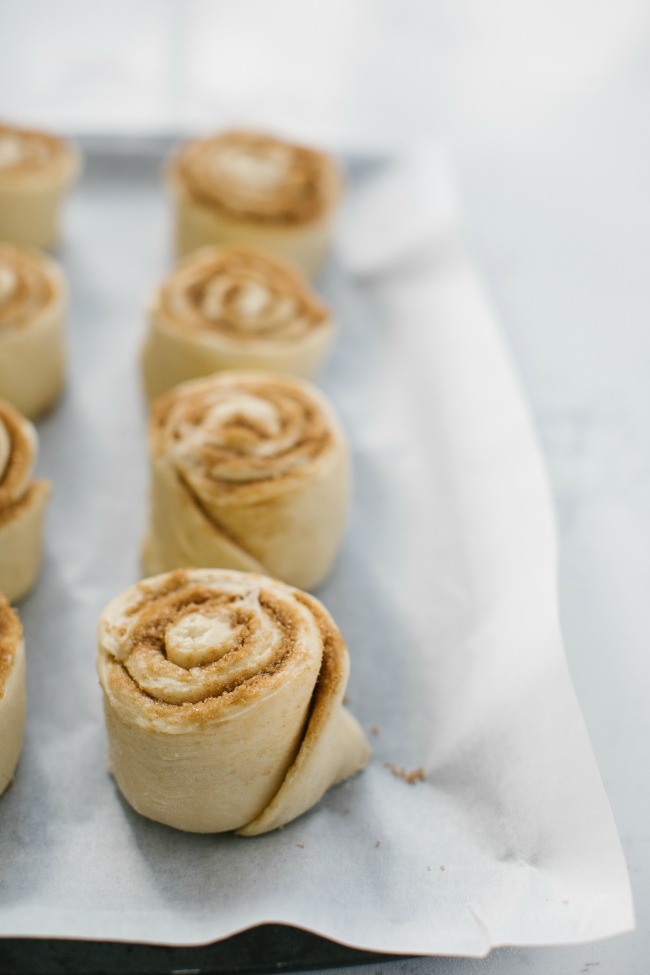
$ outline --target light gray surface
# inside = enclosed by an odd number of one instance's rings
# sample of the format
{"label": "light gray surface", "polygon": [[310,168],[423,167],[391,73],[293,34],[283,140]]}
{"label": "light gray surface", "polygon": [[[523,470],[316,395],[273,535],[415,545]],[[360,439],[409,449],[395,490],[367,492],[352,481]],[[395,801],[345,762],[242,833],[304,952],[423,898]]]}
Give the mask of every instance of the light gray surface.
{"label": "light gray surface", "polygon": [[514,354],[544,450],[555,499],[560,535],[560,605],[567,655],[589,733],[620,832],[630,872],[637,918],[637,931],[604,942],[576,947],[495,950],[485,960],[421,959],[349,970],[404,975],[647,975],[650,963],[650,714],[646,695],[650,680],[650,353],[650,114],[648,110],[650,63],[647,49],[601,86],[573,100],[544,124],[527,129],[522,138],[486,131],[472,138],[460,124],[456,149],[466,228]]}

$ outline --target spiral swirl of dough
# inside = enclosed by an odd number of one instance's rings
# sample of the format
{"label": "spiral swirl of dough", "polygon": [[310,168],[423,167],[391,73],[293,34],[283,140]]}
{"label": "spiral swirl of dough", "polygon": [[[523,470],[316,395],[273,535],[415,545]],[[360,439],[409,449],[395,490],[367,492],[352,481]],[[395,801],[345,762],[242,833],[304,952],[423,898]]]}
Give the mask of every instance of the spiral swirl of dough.
{"label": "spiral swirl of dough", "polygon": [[100,625],[100,643],[112,657],[108,686],[122,706],[132,709],[137,723],[161,725],[170,733],[181,733],[192,728],[198,731],[206,722],[217,721],[225,709],[232,710],[250,704],[251,695],[267,693],[293,671],[313,665],[318,671],[322,649],[318,630],[303,601],[288,587],[269,578],[220,570],[181,570],[141,582],[104,616]]}
{"label": "spiral swirl of dough", "polygon": [[188,143],[173,163],[172,172],[192,198],[202,204],[216,209],[232,218],[265,224],[301,224],[317,219],[331,204],[338,191],[339,179],[336,168],[325,154],[280,140],[264,134],[244,131],[231,131],[216,136]]}
{"label": "spiral swirl of dough", "polygon": [[67,287],[60,267],[39,250],[25,245],[0,243],[0,398],[7,400],[29,419],[34,419],[50,408],[59,396],[65,382],[66,358],[64,333],[67,301]]}
{"label": "spiral swirl of dough", "polygon": [[159,309],[179,330],[215,334],[238,343],[264,341],[294,342],[327,322],[328,312],[308,291],[301,277],[285,262],[251,248],[237,247],[206,248],[180,264],[160,288],[156,303]]}
{"label": "spiral swirl of dough", "polygon": [[50,484],[42,480],[31,480],[37,452],[37,438],[33,425],[8,403],[0,399],[0,589],[12,602],[21,598],[33,585],[40,566],[44,509],[50,493]]}
{"label": "spiral swirl of dough", "polygon": [[40,177],[45,173],[54,177],[72,176],[77,167],[76,155],[65,140],[45,132],[30,130],[4,124],[0,124],[0,181],[28,177]]}
{"label": "spiral swirl of dough", "polygon": [[[98,669],[105,697],[113,771],[126,798],[145,815],[185,830],[263,832],[289,821],[315,803],[328,786],[364,766],[369,751],[361,729],[341,705],[348,674],[348,653],[336,625],[316,599],[264,576],[217,570],[181,570],[143,581],[116,598],[103,613],[99,625]],[[170,767],[168,753],[176,758]]]}
{"label": "spiral swirl of dough", "polygon": [[31,424],[7,403],[0,400],[0,518],[25,497],[29,490],[37,449],[37,441],[35,431]]}
{"label": "spiral swirl of dough", "polygon": [[151,400],[182,382],[225,370],[240,369],[261,369],[311,378],[323,363],[334,335],[334,326],[327,308],[319,302],[303,277],[287,262],[255,248],[239,246],[207,246],[192,254],[177,266],[157,290],[150,308],[149,327],[142,352],[142,371],[147,397]]}
{"label": "spiral swirl of dough", "polygon": [[0,591],[0,794],[2,794],[12,780],[22,745],[25,717],[26,700],[25,689],[25,659],[22,627],[18,616],[10,606],[5,596]]}
{"label": "spiral swirl of dough", "polygon": [[35,250],[2,242],[0,246],[0,329],[4,325],[20,326],[30,324],[41,314],[50,307],[58,295],[52,262]]}
{"label": "spiral swirl of dough", "polygon": [[150,525],[143,553],[143,570],[146,576],[188,566],[220,567],[263,572],[305,589],[318,585],[330,570],[344,531],[349,501],[349,456],[345,437],[331,403],[312,384],[294,377],[269,373],[232,371],[182,384],[153,403],[150,430],[152,479]]}
{"label": "spiral swirl of dough", "polygon": [[291,481],[301,480],[326,460],[334,445],[331,414],[324,401],[316,398],[315,388],[292,378],[261,373],[224,373],[207,379],[185,384],[157,402],[151,412],[154,437],[164,448],[183,481],[208,505],[213,498],[221,503],[241,503],[247,495],[258,500],[263,496],[287,490]]}

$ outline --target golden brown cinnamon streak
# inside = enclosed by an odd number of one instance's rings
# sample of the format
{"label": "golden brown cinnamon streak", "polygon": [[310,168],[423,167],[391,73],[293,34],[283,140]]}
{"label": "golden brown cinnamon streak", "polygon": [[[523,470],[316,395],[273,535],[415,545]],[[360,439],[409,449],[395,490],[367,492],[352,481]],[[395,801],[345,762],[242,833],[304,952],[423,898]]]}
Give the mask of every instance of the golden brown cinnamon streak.
{"label": "golden brown cinnamon streak", "polygon": [[332,405],[314,385],[296,377],[260,372],[226,372],[180,385],[154,402],[151,413],[150,440],[152,479],[149,529],[142,556],[145,576],[187,566],[226,567],[272,575],[301,588],[314,588],[325,578],[336,555],[345,526],[349,497],[349,460],[346,440]]}
{"label": "golden brown cinnamon streak", "polygon": [[41,559],[43,522],[46,503],[50,494],[50,482],[31,479],[37,453],[37,437],[33,425],[8,403],[0,400],[0,589],[12,603],[25,595],[34,583],[40,567]]}
{"label": "golden brown cinnamon streak", "polygon": [[23,633],[20,621],[4,595],[0,592],[0,796],[11,783],[21,750],[24,730],[26,702],[25,679],[25,659]]}
{"label": "golden brown cinnamon streak", "polygon": [[309,276],[317,272],[328,255],[333,214],[341,189],[341,175],[333,160],[326,154],[258,132],[234,130],[186,143],[172,160],[166,173],[175,206],[177,254],[183,255],[207,244],[237,243],[255,246],[274,252],[295,263]]}
{"label": "golden brown cinnamon streak", "polygon": [[142,354],[143,376],[147,397],[151,400],[181,382],[227,369],[266,369],[312,378],[326,357],[333,335],[333,325],[328,309],[318,300],[301,274],[285,261],[253,248],[238,246],[208,246],[195,252],[178,264],[156,291],[149,311],[149,326]]}
{"label": "golden brown cinnamon streak", "polygon": [[0,239],[51,250],[59,239],[59,213],[64,198],[78,175],[80,168],[80,155],[69,142],[46,132],[26,129],[7,124],[0,124]]}
{"label": "golden brown cinnamon streak", "polygon": [[67,301],[67,287],[59,266],[42,252],[26,246],[0,242],[0,398],[6,399],[30,419],[36,418],[51,407],[60,394],[65,377],[64,319]]}
{"label": "golden brown cinnamon streak", "polygon": [[370,749],[359,725],[342,704],[350,665],[344,641],[329,614],[314,597],[261,575],[221,570],[180,570],[145,580],[120,594],[103,612],[99,621],[98,670],[103,693],[112,772],[127,801],[143,816],[191,832],[235,831],[254,836],[284,825],[312,807],[330,786],[365,767]]}

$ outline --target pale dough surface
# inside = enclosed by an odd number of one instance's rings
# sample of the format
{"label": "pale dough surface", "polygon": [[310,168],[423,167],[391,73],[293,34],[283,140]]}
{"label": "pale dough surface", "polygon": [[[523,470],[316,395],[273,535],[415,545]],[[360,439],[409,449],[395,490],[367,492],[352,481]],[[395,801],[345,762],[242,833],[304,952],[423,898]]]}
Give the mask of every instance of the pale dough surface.
{"label": "pale dough surface", "polygon": [[255,248],[236,246],[207,246],[193,253],[176,267],[156,291],[150,304],[147,334],[142,352],[142,371],[147,398],[151,400],[182,382],[227,369],[259,369],[313,378],[325,359],[333,339],[334,327],[328,310],[317,298],[300,272],[282,259]]}
{"label": "pale dough surface", "polygon": [[11,783],[22,747],[26,706],[25,656],[22,629],[13,610],[9,606],[5,597],[0,591],[0,796]]}
{"label": "pale dough surface", "polygon": [[204,569],[182,570],[146,580],[121,594],[105,610],[99,621],[98,668],[102,687],[113,775],[129,803],[144,816],[190,832],[238,831],[249,836],[263,833],[287,823],[314,805],[331,785],[364,768],[370,753],[364,732],[342,704],[350,665],[345,644],[331,617],[316,599],[281,583],[256,574]]}
{"label": "pale dough surface", "polygon": [[349,455],[345,436],[331,404],[317,388],[297,378],[266,373],[233,372],[183,384],[154,404],[151,431],[151,486],[149,526],[143,552],[143,574],[152,575],[186,566],[228,567],[246,571],[261,571],[308,590],[319,585],[330,571],[340,545],[346,522],[350,493]]}
{"label": "pale dough surface", "polygon": [[0,399],[0,589],[12,603],[20,599],[33,587],[41,565],[43,525],[46,504],[50,495],[50,482],[31,479],[38,448],[36,432],[31,423],[9,404]]}

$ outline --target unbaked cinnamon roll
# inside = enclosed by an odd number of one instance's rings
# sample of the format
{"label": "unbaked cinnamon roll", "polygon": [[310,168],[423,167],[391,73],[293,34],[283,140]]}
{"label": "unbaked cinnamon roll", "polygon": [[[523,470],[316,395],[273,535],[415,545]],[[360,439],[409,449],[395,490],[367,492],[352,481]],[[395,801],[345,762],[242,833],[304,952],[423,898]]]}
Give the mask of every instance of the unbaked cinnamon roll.
{"label": "unbaked cinnamon roll", "polygon": [[0,243],[0,397],[10,402],[28,418],[34,419],[51,407],[60,394],[65,378],[64,320],[68,290],[60,269],[56,263],[35,249],[8,243]]}
{"label": "unbaked cinnamon roll", "polygon": [[125,591],[106,607],[99,621],[98,670],[103,693],[112,772],[122,793],[133,808],[146,817],[191,832],[237,831],[245,835],[259,835],[289,822],[316,804],[330,786],[365,767],[370,751],[362,729],[342,704],[348,676],[348,655],[342,636],[326,610],[314,597],[257,574],[205,569],[181,570],[146,580]]}
{"label": "unbaked cinnamon roll", "polygon": [[301,588],[315,588],[329,572],[344,530],[349,496],[349,465],[347,445],[337,417],[325,396],[304,380],[268,373],[227,372],[182,384],[153,403],[150,428],[152,479],[150,524],[142,556],[145,576],[187,566],[232,568],[272,575]]}
{"label": "unbaked cinnamon roll", "polygon": [[78,152],[65,140],[43,132],[23,129],[5,124],[0,126],[0,238],[45,249],[51,248],[57,243],[59,235],[59,212],[63,198],[77,177],[80,167]]}
{"label": "unbaked cinnamon roll", "polygon": [[49,482],[31,479],[37,453],[37,437],[33,426],[8,403],[0,401],[0,589],[11,602],[18,601],[32,586],[40,569],[44,512],[50,492]]}
{"label": "unbaked cinnamon roll", "polygon": [[21,750],[24,730],[26,701],[25,680],[25,659],[22,627],[18,616],[11,608],[5,596],[0,592],[0,796],[11,783]]}
{"label": "unbaked cinnamon roll", "polygon": [[325,154],[263,134],[246,131],[230,131],[215,136],[186,143],[168,168],[168,180],[176,206],[176,242],[178,255],[183,255],[206,244],[241,243],[272,251],[294,262],[309,276],[316,274],[329,253],[332,215],[342,187],[340,173],[332,159]]}
{"label": "unbaked cinnamon roll", "polygon": [[227,369],[267,369],[311,378],[324,360],[332,340],[333,326],[328,310],[318,301],[302,276],[282,260],[249,247],[204,247],[179,264],[157,290],[150,311],[149,328],[143,351],[142,363],[146,393],[150,400],[181,382]]}

